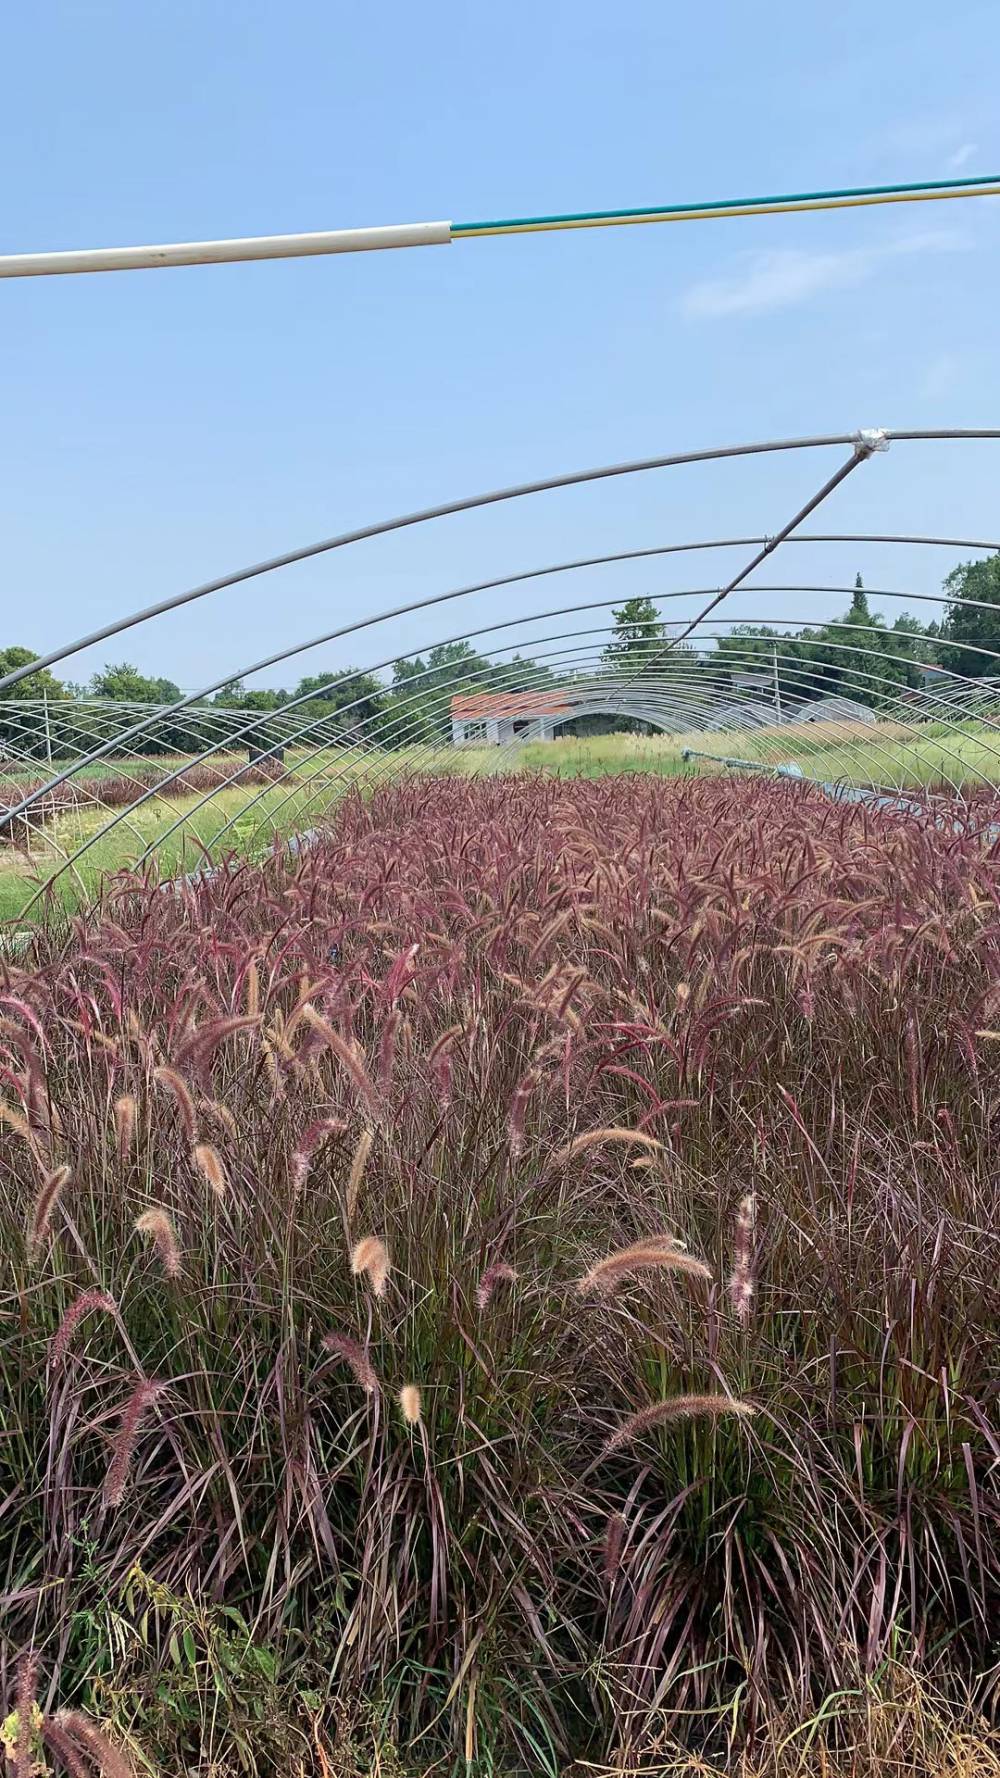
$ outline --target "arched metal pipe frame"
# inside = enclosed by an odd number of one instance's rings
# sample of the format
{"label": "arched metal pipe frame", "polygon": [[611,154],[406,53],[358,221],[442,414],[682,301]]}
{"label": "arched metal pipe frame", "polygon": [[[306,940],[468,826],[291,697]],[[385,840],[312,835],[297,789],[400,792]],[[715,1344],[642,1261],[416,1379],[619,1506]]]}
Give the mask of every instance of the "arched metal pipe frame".
{"label": "arched metal pipe frame", "polygon": [[[785,543],[875,543],[945,547],[981,552],[999,547],[990,541],[949,536],[930,537],[902,532],[801,532],[800,523],[863,461],[887,441],[1000,440],[1000,429],[936,430],[876,434],[839,434],[725,447],[642,460],[553,477],[444,504],[351,531],[219,578],[125,617],[0,679],[0,692],[47,665],[53,665],[91,643],[119,633],[151,617],[290,564],[373,537],[454,514],[547,491],[662,468],[768,453],[850,445],[853,452],[790,521],[775,533],[752,537],[724,537],[588,556],[473,583],[371,615],[282,650],[261,661],[228,672],[226,677],[168,706],[150,711],[141,706],[123,730],[93,707],[96,699],[86,706],[88,722],[98,728],[107,719],[105,737],[54,772],[8,810],[8,819],[31,818],[30,810],[96,761],[113,757],[126,777],[130,747],[153,739],[158,729],[177,725],[180,718],[212,739],[201,751],[184,759],[152,785],[144,784],[139,796],[90,836],[51,875],[39,895],[67,870],[75,870],[81,858],[121,823],[129,824],[137,809],[151,800],[167,801],[166,794],[192,767],[257,735],[281,736],[261,751],[264,759],[285,747],[306,748],[306,757],[286,769],[278,782],[290,786],[279,807],[287,806],[302,792],[304,767],[336,739],[343,746],[343,722],[353,711],[370,704],[370,696],[359,697],[328,716],[314,715],[298,726],[295,721],[296,706],[315,701],[315,692],[303,694],[268,712],[223,709],[205,701],[234,678],[245,679],[326,643],[372,630],[399,617],[500,588],[586,568],[706,550],[757,546],[754,557],[722,586],[675,590],[654,596],[658,606],[675,599],[705,598],[709,601],[696,617],[673,624],[651,664],[670,679],[654,689],[649,660],[626,681],[601,671],[600,651],[580,649],[537,654],[538,642],[563,643],[577,636],[607,634],[603,631],[568,631],[520,643],[535,649],[534,659],[547,662],[545,684],[550,688],[556,664],[566,673],[594,672],[594,688],[603,686],[612,700],[640,681],[651,712],[662,707],[665,725],[675,731],[687,692],[680,694],[675,665],[687,659],[679,650],[696,632],[711,640],[720,622],[712,615],[732,591],[741,586],[772,552]],[[356,775],[367,787],[400,770],[425,770],[441,758],[442,748],[437,744],[408,749],[405,760],[387,758],[393,738],[406,733],[408,714],[425,697],[412,676],[407,681],[407,696],[394,695],[391,718],[384,712],[357,719],[349,739],[356,748],[372,752],[371,767]],[[559,606],[549,611],[465,630],[446,639],[450,642],[469,641],[558,617],[608,609],[617,601],[607,600]],[[997,720],[975,706],[982,695],[978,680],[951,675],[951,689],[962,688],[963,704],[961,719],[978,723],[980,754],[1000,759],[999,751],[991,745],[991,733],[1000,731]],[[892,718],[898,740],[900,729],[919,740],[919,726],[911,720],[915,710],[936,712],[942,722],[958,728],[955,700],[925,691],[917,704],[911,691]],[[167,826],[135,861],[141,865],[218,793],[237,783],[247,768],[242,762]],[[771,654],[785,681],[810,682],[800,660],[779,645],[789,642],[788,634],[775,636]],[[938,750],[953,762],[959,774],[955,786],[977,778],[992,788],[1000,774],[993,778],[943,743]],[[327,680],[329,688],[343,687],[357,670],[372,674],[427,650],[427,642],[409,656],[394,651],[382,661]],[[754,585],[743,590],[845,595],[853,589],[826,584],[819,586],[797,584],[769,587]],[[276,786],[268,784],[248,800],[238,816],[231,817],[207,843],[211,851],[241,816],[270,797]],[[489,689],[505,684],[502,666],[494,661],[513,646],[509,638],[483,655],[489,665]],[[849,670],[855,682],[882,686],[883,726],[895,702],[878,677],[853,664]],[[940,596],[873,588],[867,591],[876,598],[941,603]],[[894,660],[912,667],[913,653],[893,655],[885,646],[892,633],[880,629],[878,654],[883,663]],[[856,643],[831,645],[839,655],[872,656],[873,649],[858,648]],[[439,669],[427,669],[428,680],[438,676],[437,696],[446,702],[452,687],[440,683]],[[343,781],[349,773],[346,764],[341,771],[324,774],[327,789]],[[884,738],[876,742],[869,729],[865,751],[871,757],[884,749]],[[996,606],[965,600],[950,600],[951,605],[966,605],[1000,611]],[[525,662],[508,663],[511,675],[524,679]],[[732,636],[726,650],[728,664],[736,658]],[[992,650],[969,650],[987,655],[1000,664],[1000,656]],[[754,650],[747,650],[747,661],[760,668]],[[726,706],[735,707],[731,686],[725,694]],[[754,619],[758,623],[789,623],[789,619]],[[496,749],[498,763],[507,764],[505,749]],[[701,661],[698,669],[704,685],[707,665]],[[13,705],[5,700],[0,713],[7,716]],[[29,745],[27,713],[25,709],[25,745]],[[851,625],[856,639],[864,626]],[[65,711],[65,706],[51,705],[48,709]],[[449,766],[455,760],[449,747]],[[759,714],[750,719],[760,726]],[[688,699],[693,715],[696,704]]]}

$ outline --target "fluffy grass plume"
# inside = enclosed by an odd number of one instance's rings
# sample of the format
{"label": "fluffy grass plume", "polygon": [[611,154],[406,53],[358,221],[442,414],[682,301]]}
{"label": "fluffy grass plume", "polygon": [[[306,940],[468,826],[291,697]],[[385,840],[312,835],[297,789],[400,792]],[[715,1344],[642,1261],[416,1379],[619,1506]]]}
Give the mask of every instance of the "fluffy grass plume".
{"label": "fluffy grass plume", "polygon": [[26,1117],[17,1109],[4,1101],[0,1101],[0,1123],[12,1130],[23,1139],[26,1143],[31,1144],[33,1140],[32,1130]]}
{"label": "fluffy grass plume", "polygon": [[35,1255],[49,1234],[52,1218],[62,1192],[72,1176],[69,1165],[60,1165],[45,1177],[35,1199],[31,1214],[28,1235],[28,1246],[30,1254]]}
{"label": "fluffy grass plume", "polygon": [[362,1056],[355,1045],[345,1040],[333,1027],[310,1003],[302,1008],[302,1016],[335,1057],[354,1086],[359,1097],[369,1110],[377,1109],[377,1094],[365,1067]]}
{"label": "fluffy grass plume", "polygon": [[346,1213],[348,1225],[353,1221],[365,1169],[370,1153],[374,1137],[372,1130],[364,1130],[361,1135],[356,1146],[347,1183],[346,1194]]}
{"label": "fluffy grass plume", "polygon": [[622,1514],[616,1511],[610,1514],[606,1525],[602,1551],[602,1564],[605,1581],[611,1587],[619,1570],[626,1532],[626,1523]]}
{"label": "fluffy grass plume", "polygon": [[321,1148],[332,1136],[343,1133],[346,1127],[341,1120],[326,1117],[315,1120],[307,1127],[293,1152],[291,1162],[291,1179],[293,1191],[297,1193],[303,1189],[315,1158]]}
{"label": "fluffy grass plume", "polygon": [[477,1307],[481,1313],[486,1310],[499,1284],[504,1283],[512,1285],[517,1281],[517,1271],[507,1262],[496,1262],[483,1273],[477,1288],[476,1297]]}
{"label": "fluffy grass plume", "polygon": [[174,1225],[169,1213],[162,1207],[154,1206],[142,1213],[136,1220],[134,1225],[137,1232],[150,1238],[166,1276],[171,1279],[177,1279],[182,1271],[180,1249]]}
{"label": "fluffy grass plume", "polygon": [[58,1370],[66,1358],[77,1330],[84,1319],[94,1312],[117,1314],[117,1306],[113,1297],[103,1290],[95,1288],[80,1293],[66,1310],[50,1343],[49,1352],[49,1366],[54,1371]]}
{"label": "fluffy grass plume", "polygon": [[[92,1778],[94,1768],[84,1757],[71,1736],[56,1718],[46,1718],[42,1724],[41,1735],[46,1750],[54,1755],[67,1778]],[[38,1772],[38,1767],[32,1766],[32,1773]]]}
{"label": "fluffy grass plume", "polygon": [[756,1197],[752,1192],[742,1198],[737,1212],[734,1245],[734,1264],[728,1283],[729,1298],[737,1319],[744,1324],[749,1320],[755,1285],[752,1268],[752,1248],[756,1222]]}
{"label": "fluffy grass plume", "polygon": [[421,1390],[416,1384],[407,1384],[402,1387],[399,1394],[399,1405],[404,1421],[411,1426],[419,1425],[421,1421],[422,1407]]}
{"label": "fluffy grass plume", "polygon": [[131,1154],[133,1145],[137,1113],[137,1104],[133,1095],[122,1095],[116,1100],[114,1108],[115,1124],[119,1156],[122,1161],[127,1160]]}
{"label": "fluffy grass plume", "polygon": [[120,1506],[126,1490],[132,1462],[142,1423],[147,1414],[164,1393],[165,1385],[161,1382],[143,1379],[136,1384],[125,1403],[112,1447],[111,1460],[105,1477],[104,1500],[108,1507]]}
{"label": "fluffy grass plume", "polygon": [[153,1077],[156,1084],[172,1098],[188,1144],[193,1146],[197,1139],[197,1120],[194,1099],[183,1077],[174,1068],[165,1065],[154,1068]]}
{"label": "fluffy grass plume", "polygon": [[617,1127],[608,1127],[590,1130],[574,1138],[553,1156],[552,1165],[558,1167],[565,1166],[580,1154],[592,1148],[612,1144],[640,1147],[656,1153],[662,1152],[662,1144],[643,1132]]}
{"label": "fluffy grass plume", "polygon": [[78,1710],[61,1710],[55,1716],[54,1723],[58,1731],[66,1737],[69,1744],[81,1751],[90,1763],[91,1769],[96,1768],[102,1778],[136,1778],[135,1769],[132,1762],[125,1754],[90,1717]]}
{"label": "fluffy grass plume", "polygon": [[356,1243],[351,1253],[351,1270],[354,1276],[367,1276],[373,1292],[378,1299],[384,1296],[390,1268],[388,1252],[385,1243],[377,1237],[365,1236]]}
{"label": "fluffy grass plume", "polygon": [[756,1413],[756,1408],[747,1402],[722,1395],[687,1394],[670,1398],[641,1409],[624,1421],[606,1441],[602,1450],[602,1456],[606,1457],[632,1443],[646,1432],[660,1426],[693,1419],[719,1420],[727,1417],[750,1418]]}
{"label": "fluffy grass plume", "polygon": [[215,1195],[220,1198],[224,1196],[228,1182],[226,1170],[218,1151],[212,1144],[202,1143],[195,1146],[192,1152],[192,1158],[196,1168]]}
{"label": "fluffy grass plume", "polygon": [[17,1664],[15,1703],[17,1722],[13,1751],[13,1778],[30,1778],[37,1769],[34,1762],[35,1720],[39,1667],[37,1655],[32,1651],[22,1655]]}
{"label": "fluffy grass plume", "polygon": [[378,1378],[367,1352],[357,1340],[350,1336],[337,1332],[330,1332],[323,1337],[322,1345],[327,1352],[347,1365],[362,1388],[368,1393],[373,1395],[379,1392]]}
{"label": "fluffy grass plume", "polygon": [[576,1288],[580,1295],[610,1296],[621,1282],[642,1272],[655,1271],[671,1273],[705,1282],[711,1282],[712,1272],[706,1264],[687,1253],[674,1237],[663,1235],[644,1240],[613,1252],[597,1262],[577,1281]]}

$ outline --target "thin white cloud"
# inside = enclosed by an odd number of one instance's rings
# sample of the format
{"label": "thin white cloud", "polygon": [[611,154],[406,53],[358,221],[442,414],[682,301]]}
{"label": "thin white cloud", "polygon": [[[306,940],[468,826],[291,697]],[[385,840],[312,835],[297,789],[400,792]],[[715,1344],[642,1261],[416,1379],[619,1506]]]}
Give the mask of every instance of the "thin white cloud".
{"label": "thin white cloud", "polygon": [[884,245],[825,252],[789,248],[742,254],[733,273],[696,283],[681,299],[681,311],[690,319],[715,319],[744,314],[763,313],[799,305],[832,290],[856,288],[873,278],[887,262],[901,257],[965,250],[971,243],[957,231],[927,231],[900,237]]}
{"label": "thin white cloud", "polygon": [[947,165],[949,170],[958,171],[972,159],[978,151],[977,144],[967,142],[961,146],[948,158]]}
{"label": "thin white cloud", "polygon": [[927,399],[937,399],[951,394],[958,379],[961,369],[961,361],[954,353],[942,352],[926,365],[920,381],[920,393]]}

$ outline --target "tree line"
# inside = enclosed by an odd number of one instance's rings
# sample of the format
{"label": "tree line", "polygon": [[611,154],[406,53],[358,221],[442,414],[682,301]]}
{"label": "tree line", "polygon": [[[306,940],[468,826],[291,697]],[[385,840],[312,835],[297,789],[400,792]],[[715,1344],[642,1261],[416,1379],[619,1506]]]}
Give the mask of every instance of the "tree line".
{"label": "tree line", "polygon": [[[849,609],[835,623],[786,629],[738,623],[706,652],[684,651],[685,676],[710,676],[714,686],[743,670],[776,673],[780,694],[798,699],[842,695],[876,708],[890,705],[903,689],[920,687],[929,664],[971,679],[994,677],[1000,648],[1000,554],[957,566],[943,582],[944,618],[925,623],[905,610],[891,625],[871,608],[859,573]],[[549,664],[516,654],[507,660],[491,659],[465,642],[450,642],[394,664],[390,684],[355,667],[302,677],[292,689],[247,689],[241,680],[231,681],[212,698],[159,720],[152,732],[130,744],[130,752],[199,751],[211,742],[211,710],[243,711],[259,719],[245,741],[265,749],[287,738],[289,727],[322,729],[324,737],[358,738],[384,745],[438,744],[450,734],[450,698],[459,693],[538,690],[557,681]],[[181,689],[170,679],[144,675],[132,663],[108,663],[84,685],[62,680],[44,667],[25,677],[0,700],[46,702],[46,724],[0,707],[0,743],[10,753],[40,757],[47,752],[76,752],[111,732],[99,716],[101,701],[168,707],[181,701]],[[664,660],[677,646],[651,597],[636,597],[614,610],[611,636],[600,657],[605,669],[636,674],[662,672]],[[0,676],[38,658],[24,647],[0,649]],[[570,726],[590,730],[629,724],[591,716]],[[559,685],[592,675],[591,667],[557,671]],[[288,719],[270,726],[265,718],[284,712]]]}

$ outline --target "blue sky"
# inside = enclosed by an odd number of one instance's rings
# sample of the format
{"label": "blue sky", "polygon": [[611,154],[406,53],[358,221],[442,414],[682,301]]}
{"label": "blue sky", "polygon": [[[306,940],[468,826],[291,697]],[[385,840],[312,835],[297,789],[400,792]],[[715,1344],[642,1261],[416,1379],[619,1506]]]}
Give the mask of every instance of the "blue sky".
{"label": "blue sky", "polygon": [[[45,650],[118,614],[238,565],[391,513],[548,473],[711,444],[869,426],[995,426],[1000,418],[999,201],[477,241],[400,254],[0,284],[5,589],[3,639]],[[839,7],[574,3],[355,7],[295,3],[94,0],[14,9],[5,31],[3,251],[58,248],[643,204],[1000,171],[995,98],[1000,19],[995,5],[843,1]],[[457,584],[565,558],[712,535],[775,531],[833,468],[837,457],[815,454],[645,476],[500,507],[365,545],[220,595],[79,658],[65,671],[80,679],[111,654],[196,687],[336,623]],[[999,445],[899,446],[856,473],[824,510],[822,528],[996,535]],[[427,645],[463,628],[561,603],[718,585],[741,558],[720,554],[589,572],[402,621],[263,677],[263,684]],[[844,582],[933,593],[956,553],[802,546],[787,552],[756,581]],[[832,616],[845,602],[826,595],[734,594],[730,617]]]}

